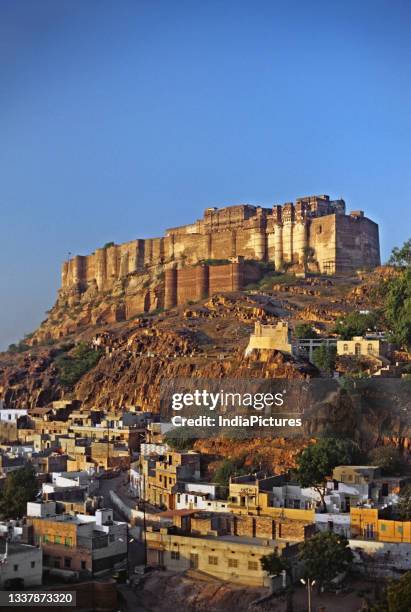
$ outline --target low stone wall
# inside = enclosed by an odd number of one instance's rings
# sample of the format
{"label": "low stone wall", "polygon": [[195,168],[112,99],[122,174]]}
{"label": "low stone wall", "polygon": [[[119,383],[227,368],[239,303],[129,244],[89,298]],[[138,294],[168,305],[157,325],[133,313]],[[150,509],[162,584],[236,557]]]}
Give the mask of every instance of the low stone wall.
{"label": "low stone wall", "polygon": [[411,571],[410,543],[391,543],[369,540],[350,539],[349,544],[354,554],[354,562],[359,571],[373,577],[397,577],[405,571]]}

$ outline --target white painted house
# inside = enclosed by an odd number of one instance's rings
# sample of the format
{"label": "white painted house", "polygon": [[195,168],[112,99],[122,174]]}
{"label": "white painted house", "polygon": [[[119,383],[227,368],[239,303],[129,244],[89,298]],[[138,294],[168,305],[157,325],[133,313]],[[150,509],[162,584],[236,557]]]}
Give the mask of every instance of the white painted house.
{"label": "white painted house", "polygon": [[11,543],[2,542],[0,550],[0,589],[11,588],[16,589],[37,586],[42,584],[42,575],[43,571],[42,556],[42,550],[38,547],[13,542]]}
{"label": "white painted house", "polygon": [[29,413],[27,409],[18,409],[4,408],[4,404],[0,404],[0,421],[4,422],[13,423],[17,423],[18,418],[25,416]]}

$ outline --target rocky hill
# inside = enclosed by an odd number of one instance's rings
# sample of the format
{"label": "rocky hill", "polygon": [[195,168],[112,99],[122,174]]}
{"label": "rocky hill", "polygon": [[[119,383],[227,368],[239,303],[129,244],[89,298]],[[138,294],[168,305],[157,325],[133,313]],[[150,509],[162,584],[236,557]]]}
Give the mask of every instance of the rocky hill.
{"label": "rocky hill", "polygon": [[[280,318],[288,320],[291,327],[301,322],[311,322],[320,333],[328,333],[334,326],[337,318],[353,309],[372,307],[372,287],[389,273],[381,269],[363,277],[324,278],[266,277],[257,288],[247,291],[218,294],[190,305],[132,318],[131,320],[101,324],[97,321],[78,324],[82,314],[74,309],[67,314],[73,317],[79,316],[75,330],[64,334],[56,317],[59,306],[55,306],[46,322],[56,340],[40,342],[37,332],[19,352],[0,354],[0,392],[7,405],[14,407],[44,406],[57,399],[74,398],[81,400],[85,408],[97,407],[102,408],[136,405],[146,410],[158,410],[160,385],[164,379],[197,377],[202,378],[272,378],[303,379],[319,377],[319,372],[306,360],[275,352],[265,361],[260,361],[258,352],[245,359],[244,351],[255,321],[272,323]],[[341,431],[346,427],[362,429],[369,445],[384,436],[387,414],[363,413],[359,417],[354,406],[342,406],[339,398],[333,407],[322,406],[315,427],[325,428],[330,422]],[[395,422],[392,429],[402,440],[408,436]]]}

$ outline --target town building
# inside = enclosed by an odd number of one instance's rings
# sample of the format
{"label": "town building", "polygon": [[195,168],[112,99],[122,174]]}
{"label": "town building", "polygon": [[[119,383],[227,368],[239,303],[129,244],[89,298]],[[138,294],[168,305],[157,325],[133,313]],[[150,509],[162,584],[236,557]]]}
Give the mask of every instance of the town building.
{"label": "town building", "polygon": [[148,553],[148,560],[151,565],[163,567],[172,571],[198,570],[222,580],[253,586],[269,586],[268,576],[261,566],[261,558],[275,551],[281,556],[296,560],[298,549],[296,542],[302,541],[312,532],[302,530],[296,540],[289,540],[279,524],[265,517],[235,517],[228,514],[217,514],[184,510],[177,510],[162,513],[173,518],[173,527],[149,527],[146,534]]}
{"label": "town building", "polygon": [[268,351],[276,350],[291,354],[292,352],[291,333],[287,322],[280,321],[274,325],[264,325],[259,322],[255,323],[254,333],[250,335],[249,342],[245,352],[246,356],[250,355],[253,350]]}
{"label": "town building", "polygon": [[411,544],[411,521],[404,521],[384,518],[380,517],[381,510],[374,508],[367,508],[358,507],[350,509],[351,533],[352,538],[357,539],[374,540],[382,542],[401,543],[406,543]]}
{"label": "town building", "polygon": [[5,540],[0,540],[0,589],[14,589],[16,590],[38,586],[42,584],[42,576],[43,572],[42,559],[42,551],[37,547],[15,542],[8,542]]}
{"label": "town building", "polygon": [[29,410],[25,409],[20,409],[4,408],[3,402],[0,406],[0,421],[4,421],[4,422],[17,424],[18,420],[22,417],[27,416]]}
{"label": "town building", "polygon": [[359,336],[355,336],[350,340],[337,340],[337,354],[340,356],[350,356],[379,359],[386,357],[388,350],[388,345],[386,340],[378,337]]}
{"label": "town building", "polygon": [[200,454],[193,451],[184,452],[168,451],[165,455],[144,457],[140,456],[140,468],[142,476],[144,480],[143,486],[145,493],[145,499],[152,504],[161,507],[171,509],[175,509],[175,496],[178,491],[178,482],[185,481],[200,480]]}
{"label": "town building", "polygon": [[82,515],[57,515],[53,517],[27,517],[33,545],[41,546],[43,553],[43,563],[45,572],[65,578],[81,579],[103,575],[111,570],[125,566],[126,561],[128,530],[127,523],[114,521],[112,509],[97,509],[94,516]]}

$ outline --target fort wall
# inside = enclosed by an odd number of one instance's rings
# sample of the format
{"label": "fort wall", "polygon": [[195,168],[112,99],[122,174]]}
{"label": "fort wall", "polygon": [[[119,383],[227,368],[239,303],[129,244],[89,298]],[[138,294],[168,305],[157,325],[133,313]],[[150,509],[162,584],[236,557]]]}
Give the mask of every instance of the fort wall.
{"label": "fort wall", "polygon": [[247,264],[243,260],[220,265],[200,265],[181,269],[169,268],[165,270],[165,282],[164,305],[166,309],[203,299],[219,292],[236,291],[244,289],[247,285],[258,281],[261,277],[261,272],[254,264]]}
{"label": "fort wall", "polygon": [[[90,289],[96,292],[110,292],[119,287],[124,287],[134,276],[149,274],[154,269],[165,270],[164,297],[141,291],[139,296],[126,300],[126,315],[141,307],[143,311],[163,301],[166,308],[173,304],[194,300],[219,291],[236,290],[253,281],[247,280],[246,260],[271,262],[278,271],[290,266],[307,267],[329,274],[352,273],[354,269],[377,266],[380,262],[378,225],[359,212],[346,215],[344,200],[332,200],[326,195],[302,197],[295,202],[266,208],[244,204],[220,209],[210,208],[205,210],[203,218],[189,225],[168,229],[163,237],[133,240],[127,243],[100,248],[87,257],[78,255],[63,263],[61,295],[73,294],[80,296]],[[204,267],[199,264],[211,259],[224,260],[242,257],[246,262]]]}

